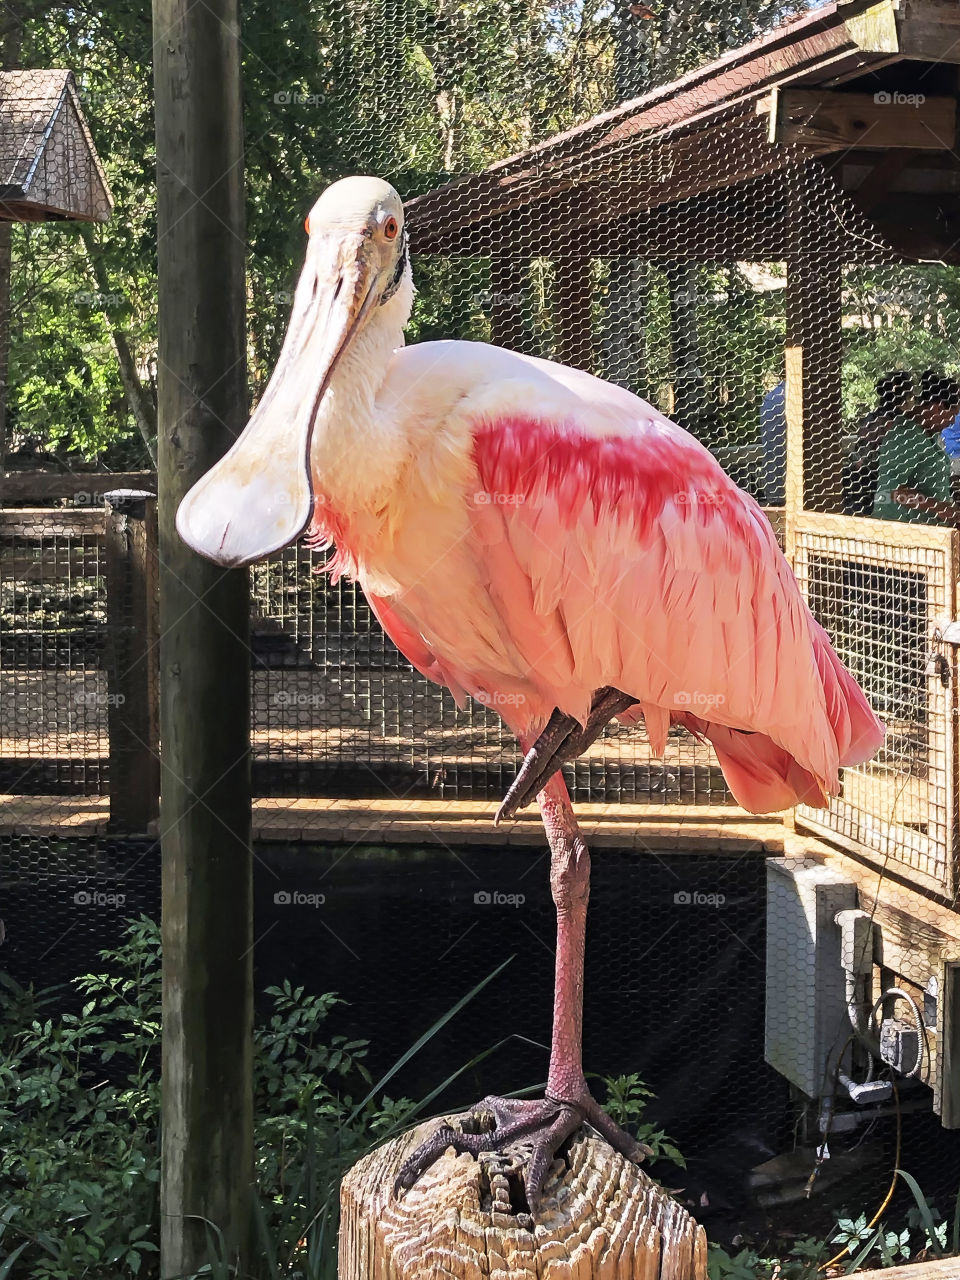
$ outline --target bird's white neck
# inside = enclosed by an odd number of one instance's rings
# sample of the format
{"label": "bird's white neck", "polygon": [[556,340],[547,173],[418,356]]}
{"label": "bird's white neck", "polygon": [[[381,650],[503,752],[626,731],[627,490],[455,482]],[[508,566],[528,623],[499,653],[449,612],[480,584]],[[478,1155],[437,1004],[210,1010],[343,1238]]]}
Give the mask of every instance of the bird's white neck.
{"label": "bird's white neck", "polygon": [[378,509],[396,482],[406,456],[406,442],[394,423],[378,411],[377,399],[395,351],[403,345],[403,331],[412,306],[413,288],[408,267],[397,293],[388,302],[376,308],[344,354],[334,374],[317,415],[312,437],[311,465],[316,489],[335,510],[346,515]]}

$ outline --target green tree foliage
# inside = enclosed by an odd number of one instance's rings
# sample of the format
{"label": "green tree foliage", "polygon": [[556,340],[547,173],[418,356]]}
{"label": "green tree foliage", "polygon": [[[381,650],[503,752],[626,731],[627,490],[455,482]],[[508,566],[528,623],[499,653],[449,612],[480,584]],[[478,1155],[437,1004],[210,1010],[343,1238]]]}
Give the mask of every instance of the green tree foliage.
{"label": "green tree foliage", "polygon": [[[242,33],[246,143],[250,395],[259,396],[279,351],[304,246],[303,218],[323,185],[350,172],[381,172],[408,197],[474,171],[717,56],[807,6],[807,0],[686,0],[676,5],[654,3],[655,18],[645,19],[640,6],[602,0],[314,0],[252,0],[244,5]],[[21,65],[71,67],[117,203],[111,221],[93,228],[47,224],[14,228],[9,438],[15,443],[126,468],[149,465],[155,430],[156,318],[155,168],[149,10],[131,0],[110,0],[80,8],[61,2],[24,12]],[[727,447],[755,439],[760,396],[780,376],[783,290],[758,289],[736,264],[719,261],[689,269],[680,287],[664,262],[646,270],[642,291],[613,313],[617,325],[633,309],[644,347],[617,368],[604,327],[610,264],[595,268],[595,327],[601,366],[668,410],[693,395],[687,422],[711,446]],[[891,367],[958,369],[954,343],[960,285],[953,267],[853,269],[848,274],[845,415],[850,423],[872,402],[872,383]],[[423,259],[415,264],[418,291],[410,338],[490,338],[490,262],[480,255],[471,259]],[[532,262],[523,323],[526,349],[552,354],[559,297],[548,260]],[[678,302],[694,291],[696,344],[681,372],[676,333]]]}

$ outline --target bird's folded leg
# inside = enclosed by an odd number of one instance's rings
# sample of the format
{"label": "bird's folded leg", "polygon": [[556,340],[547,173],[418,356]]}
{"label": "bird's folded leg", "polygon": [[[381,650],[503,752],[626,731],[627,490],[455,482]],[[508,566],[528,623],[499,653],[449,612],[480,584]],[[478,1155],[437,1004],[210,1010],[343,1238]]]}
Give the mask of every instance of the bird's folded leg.
{"label": "bird's folded leg", "polygon": [[612,718],[636,702],[635,698],[612,687],[606,686],[595,692],[586,725],[581,726],[578,721],[555,710],[548,724],[527,753],[516,778],[508,790],[495,817],[495,825],[512,816],[531,801],[560,767],[582,755],[602,733]]}
{"label": "bird's folded leg", "polygon": [[527,751],[516,778],[508,790],[494,820],[496,826],[503,818],[511,816],[537,792],[530,790],[531,785],[536,783],[568,737],[581,727],[576,719],[555,709],[545,727],[531,748]]}

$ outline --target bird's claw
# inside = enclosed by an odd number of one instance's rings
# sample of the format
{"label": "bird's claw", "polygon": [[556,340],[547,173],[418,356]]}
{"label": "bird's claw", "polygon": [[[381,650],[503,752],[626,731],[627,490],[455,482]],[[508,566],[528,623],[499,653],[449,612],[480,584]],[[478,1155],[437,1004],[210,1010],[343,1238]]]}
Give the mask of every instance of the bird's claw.
{"label": "bird's claw", "polygon": [[450,1147],[458,1154],[469,1153],[482,1163],[491,1192],[491,1205],[493,1212],[536,1213],[558,1152],[586,1120],[620,1153],[638,1163],[652,1152],[616,1125],[587,1093],[577,1103],[550,1098],[529,1100],[489,1097],[463,1116],[456,1128],[445,1122],[411,1153],[398,1172],[394,1187],[395,1195],[409,1189]]}

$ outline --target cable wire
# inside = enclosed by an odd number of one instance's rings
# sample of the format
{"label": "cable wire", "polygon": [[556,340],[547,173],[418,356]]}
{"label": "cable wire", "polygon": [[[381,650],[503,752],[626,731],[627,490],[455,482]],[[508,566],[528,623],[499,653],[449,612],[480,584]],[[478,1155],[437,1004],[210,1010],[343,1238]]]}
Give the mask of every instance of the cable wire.
{"label": "cable wire", "polygon": [[[893,1198],[899,1174],[902,1142],[902,1118],[899,1095],[896,1082],[892,1080],[896,1109],[896,1145],[893,1174],[889,1188],[883,1201],[871,1220],[867,1225],[866,1230],[871,1230],[878,1222]],[[820,1265],[820,1270],[825,1271],[843,1259],[845,1255],[852,1252],[848,1244],[827,1262]]]}

